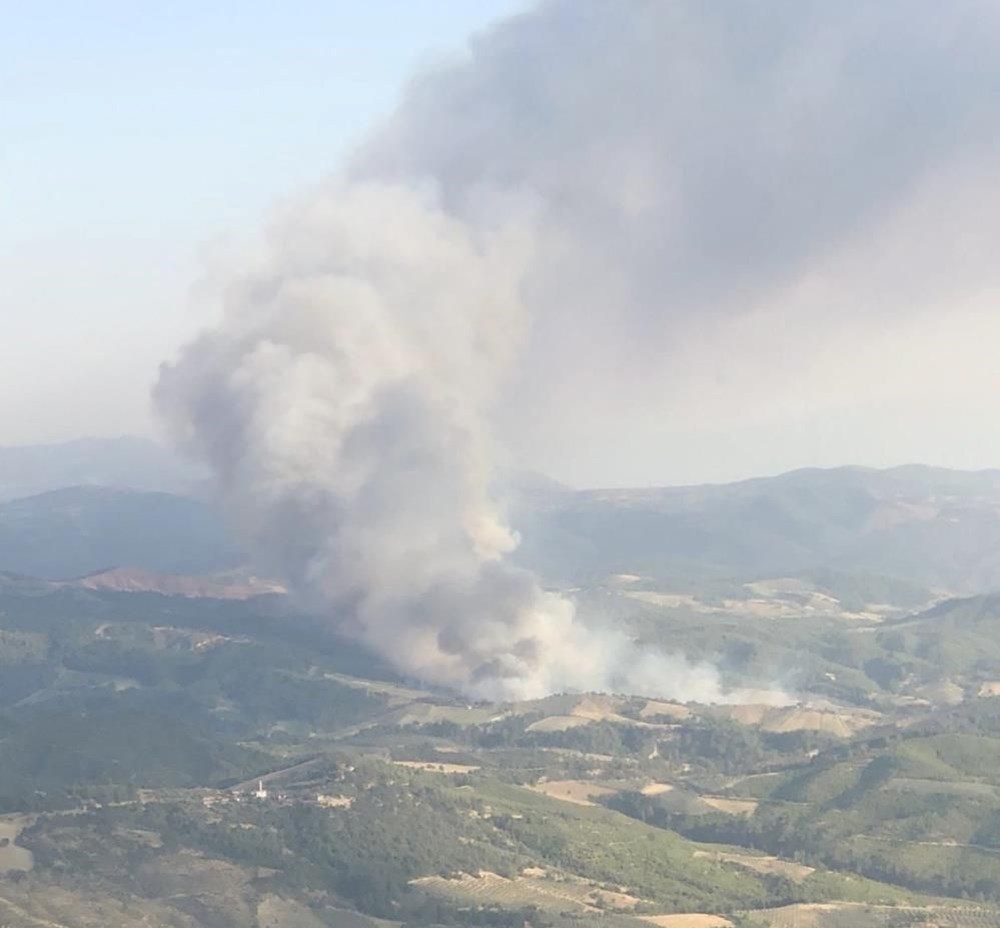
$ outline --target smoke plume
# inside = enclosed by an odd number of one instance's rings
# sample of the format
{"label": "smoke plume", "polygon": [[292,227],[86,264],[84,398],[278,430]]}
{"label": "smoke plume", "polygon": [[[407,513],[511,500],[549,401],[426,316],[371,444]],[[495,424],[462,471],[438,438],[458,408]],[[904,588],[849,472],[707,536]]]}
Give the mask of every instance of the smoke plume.
{"label": "smoke plume", "polygon": [[[491,497],[499,410],[530,418],[598,364],[627,364],[632,372],[661,362],[689,327],[750,311],[818,254],[830,252],[882,217],[935,166],[992,137],[998,98],[975,74],[996,74],[997,14],[990,4],[780,2],[760,5],[642,0],[553,0],[480,34],[465,58],[415,79],[397,110],[331,181],[301,197],[271,229],[267,256],[231,283],[222,325],[199,338],[162,372],[155,399],[178,440],[212,465],[223,500],[252,549],[304,598],[408,674],[487,698],[526,698],[564,689],[617,689],[706,700],[719,698],[719,683],[711,668],[638,651],[619,634],[592,631],[574,620],[572,605],[507,560],[518,541]],[[557,416],[541,420],[558,434]]]}
{"label": "smoke plume", "polygon": [[525,307],[517,292],[535,245],[530,207],[510,205],[477,225],[456,219],[441,208],[433,195],[407,185],[343,180],[304,199],[273,232],[270,260],[235,286],[223,326],[189,346],[178,363],[163,370],[156,397],[179,439],[211,463],[225,504],[254,551],[304,598],[410,675],[487,698],[529,698],[564,689],[629,687],[628,666],[644,690],[679,692],[694,684],[698,696],[713,697],[717,684],[698,668],[638,656],[623,637],[598,635],[575,623],[571,603],[542,589],[532,575],[504,561],[517,540],[490,499],[493,458],[486,415],[521,340]]}

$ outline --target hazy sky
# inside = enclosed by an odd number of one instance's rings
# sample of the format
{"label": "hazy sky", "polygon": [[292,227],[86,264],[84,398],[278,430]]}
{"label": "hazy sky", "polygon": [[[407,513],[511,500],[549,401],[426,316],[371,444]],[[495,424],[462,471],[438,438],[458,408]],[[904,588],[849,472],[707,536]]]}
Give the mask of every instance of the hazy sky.
{"label": "hazy sky", "polygon": [[[573,197],[605,184],[630,223],[646,209],[657,222],[615,242],[636,278],[617,291],[622,314],[555,315],[533,341],[501,431],[521,463],[580,485],[716,481],[810,465],[928,463],[965,467],[1000,466],[999,264],[995,256],[1000,224],[997,22],[988,3],[819,4],[824,15],[797,15],[801,5],[672,4],[658,0],[649,8],[679,10],[675,22],[656,22],[670,42],[636,53],[610,2],[584,5],[613,21],[578,33],[601,37],[593,48],[561,30],[577,8],[571,2],[520,35],[488,43],[472,76],[431,81],[373,146],[379,171],[476,178],[482,166]],[[370,127],[385,120],[414,70],[462,57],[468,34],[527,4],[509,0],[373,0],[368,3],[38,3],[11,7],[0,31],[0,444],[152,430],[147,392],[160,362],[217,313],[212,288],[202,282],[261,227],[270,204],[330,174]],[[600,150],[601,134],[588,122],[586,158],[573,156],[577,176],[553,186],[562,164],[531,160],[558,151],[585,118],[609,121],[617,144],[637,134],[642,144]],[[652,61],[643,93],[603,99],[601,81],[630,71],[615,58],[621,48]],[[663,281],[677,309],[643,315],[629,306],[652,307]],[[603,215],[581,215],[580,255],[592,246],[586,225]],[[437,101],[456,88],[482,108]],[[634,99],[650,109],[618,120]],[[536,44],[543,50],[526,69],[518,63]]]}
{"label": "hazy sky", "polygon": [[0,34],[0,316],[0,443],[7,444],[150,430],[148,393],[158,365],[216,309],[195,287],[215,258],[262,224],[265,211],[277,199],[325,176],[366,128],[390,110],[406,78],[416,68],[460,53],[468,33],[501,14],[520,8],[519,0],[322,0],[137,3],[120,0],[42,0],[38,3],[6,4]]}

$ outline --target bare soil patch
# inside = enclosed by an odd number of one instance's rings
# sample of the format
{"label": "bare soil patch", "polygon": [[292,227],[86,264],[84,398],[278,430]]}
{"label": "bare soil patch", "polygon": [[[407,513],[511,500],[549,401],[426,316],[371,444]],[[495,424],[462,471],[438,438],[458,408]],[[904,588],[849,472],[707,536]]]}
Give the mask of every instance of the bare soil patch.
{"label": "bare soil patch", "polygon": [[33,869],[34,861],[31,851],[16,844],[17,839],[24,828],[31,824],[31,817],[16,815],[0,817],[0,865],[0,874],[15,872],[27,872]]}
{"label": "bare soil patch", "polygon": [[393,761],[395,765],[424,771],[449,774],[470,773],[475,772],[482,768],[478,767],[480,766],[435,762],[413,761]]}
{"label": "bare soil patch", "polygon": [[645,720],[660,717],[668,718],[680,721],[689,718],[693,712],[686,706],[677,703],[673,703],[656,700],[648,700],[639,713],[639,717]]}
{"label": "bare soil patch", "polygon": [[735,799],[723,797],[701,796],[701,800],[708,805],[717,810],[732,815],[749,815],[755,812],[759,804],[757,800],[747,799]]}
{"label": "bare soil patch", "polygon": [[539,908],[557,911],[574,910],[580,913],[596,913],[606,909],[630,912],[641,900],[628,894],[601,889],[588,881],[570,876],[555,878],[548,876],[523,875],[510,879],[489,871],[481,871],[477,874],[463,874],[453,877],[428,876],[411,881],[412,885],[463,903],[479,905],[493,905],[512,908],[534,905]]}
{"label": "bare soil patch", "polygon": [[675,914],[639,916],[642,921],[664,928],[732,928],[733,922],[721,916],[702,913],[678,913]]}
{"label": "bare soil patch", "polygon": [[775,875],[782,876],[796,882],[800,882],[815,872],[815,868],[779,858],[770,856],[761,856],[745,855],[725,852],[695,851],[694,857],[710,858],[717,861],[734,864],[764,875]]}
{"label": "bare soil patch", "polygon": [[565,731],[574,728],[588,725],[592,723],[592,719],[563,715],[556,715],[541,719],[527,726],[526,731],[548,733]]}

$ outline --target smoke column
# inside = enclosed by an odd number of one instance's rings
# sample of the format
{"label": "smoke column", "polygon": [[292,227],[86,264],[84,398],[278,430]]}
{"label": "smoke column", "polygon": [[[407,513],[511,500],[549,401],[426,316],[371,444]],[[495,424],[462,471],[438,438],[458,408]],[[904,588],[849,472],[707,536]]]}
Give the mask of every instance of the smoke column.
{"label": "smoke column", "polygon": [[[718,699],[719,683],[711,668],[638,651],[622,635],[590,631],[574,621],[572,605],[506,559],[518,541],[491,498],[494,420],[514,380],[543,387],[573,362],[575,348],[629,351],[637,367],[657,359],[697,320],[744,311],[818,252],[828,251],[885,212],[934,165],[981,139],[995,122],[996,94],[964,86],[970,71],[995,72],[996,16],[989,4],[861,3],[776,2],[765,6],[655,0],[554,0],[476,37],[466,59],[416,78],[393,117],[369,138],[333,180],[301,197],[271,229],[267,255],[231,283],[223,320],[164,367],[154,398],[177,441],[212,466],[222,499],[252,550],[305,600],[409,674],[486,698],[528,698],[563,689],[615,689],[702,700]],[[920,112],[913,110],[913,87],[924,88]]]}
{"label": "smoke column", "polygon": [[631,665],[645,691],[668,692],[696,683],[699,694],[712,697],[716,685],[710,671],[665,660],[660,679],[653,658],[638,659],[624,639],[611,635],[601,639],[575,623],[571,603],[542,589],[531,575],[503,560],[517,542],[490,499],[491,449],[486,414],[519,343],[525,309],[517,291],[533,248],[530,207],[509,208],[473,226],[441,210],[433,195],[404,185],[343,181],[305,199],[274,231],[269,261],[235,286],[224,325],[188,347],[177,364],[164,368],[156,397],[179,439],[211,463],[227,508],[257,555],[287,578],[296,592],[408,674],[486,698],[529,698],[564,689],[629,687],[624,668]]}

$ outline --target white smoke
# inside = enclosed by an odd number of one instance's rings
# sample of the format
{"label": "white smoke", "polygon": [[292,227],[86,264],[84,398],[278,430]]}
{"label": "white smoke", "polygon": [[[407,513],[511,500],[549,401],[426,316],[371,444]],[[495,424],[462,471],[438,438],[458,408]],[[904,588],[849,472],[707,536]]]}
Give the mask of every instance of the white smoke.
{"label": "white smoke", "polygon": [[[597,384],[644,369],[690,320],[744,310],[818,251],[831,249],[894,202],[937,161],[992,132],[996,95],[962,91],[969,68],[993,72],[997,16],[972,1],[947,18],[935,4],[779,3],[766,7],[643,0],[555,0],[484,33],[472,46],[469,59],[416,80],[397,112],[333,181],[301,199],[272,231],[268,258],[233,282],[224,320],[164,369],[155,398],[177,438],[213,467],[222,497],[251,548],[332,619],[411,675],[489,698],[528,698],[563,689],[614,689],[712,701],[721,695],[713,669],[639,651],[622,635],[592,632],[574,620],[573,606],[505,559],[518,541],[489,496],[493,467],[492,422],[513,374],[520,375],[519,414],[527,417],[559,393],[556,380],[575,359],[575,383],[585,358],[622,359],[593,346],[626,346],[631,364]],[[933,88],[914,113],[913,87]]]}

